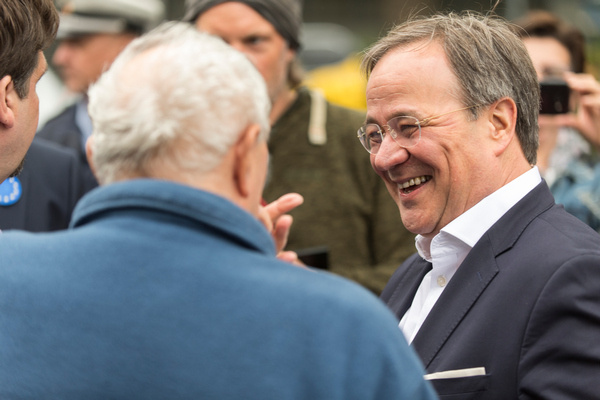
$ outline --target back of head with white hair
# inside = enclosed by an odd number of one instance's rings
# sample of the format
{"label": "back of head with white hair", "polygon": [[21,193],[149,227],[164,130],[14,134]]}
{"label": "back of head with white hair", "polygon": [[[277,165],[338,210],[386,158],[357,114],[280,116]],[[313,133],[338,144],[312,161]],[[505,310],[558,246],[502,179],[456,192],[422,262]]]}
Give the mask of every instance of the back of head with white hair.
{"label": "back of head with white hair", "polygon": [[170,21],[132,42],[118,57],[109,69],[89,91],[89,112],[94,125],[93,162],[100,183],[105,184],[130,176],[152,177],[147,173],[155,161],[172,165],[183,171],[205,173],[217,167],[244,129],[253,123],[261,127],[260,140],[267,140],[269,132],[268,116],[270,105],[264,80],[245,56],[224,43],[221,39],[198,31],[188,24]]}

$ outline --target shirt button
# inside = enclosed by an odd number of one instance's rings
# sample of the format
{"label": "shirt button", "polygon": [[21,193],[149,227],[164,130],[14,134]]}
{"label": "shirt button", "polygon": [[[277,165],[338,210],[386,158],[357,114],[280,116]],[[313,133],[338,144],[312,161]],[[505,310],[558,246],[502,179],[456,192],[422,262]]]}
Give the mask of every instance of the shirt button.
{"label": "shirt button", "polygon": [[437,277],[437,284],[441,287],[445,287],[447,283],[446,278],[443,276],[441,275]]}

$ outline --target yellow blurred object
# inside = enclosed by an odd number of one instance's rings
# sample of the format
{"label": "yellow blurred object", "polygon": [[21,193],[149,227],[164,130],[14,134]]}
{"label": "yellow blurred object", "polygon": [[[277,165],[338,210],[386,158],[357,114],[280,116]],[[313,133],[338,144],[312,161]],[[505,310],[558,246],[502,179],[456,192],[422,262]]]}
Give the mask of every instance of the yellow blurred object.
{"label": "yellow blurred object", "polygon": [[327,100],[333,103],[343,106],[363,111],[366,110],[366,98],[365,94],[366,86],[366,80],[360,70],[360,56],[355,54],[348,57],[340,63],[322,66],[314,69],[307,74],[307,78],[304,82],[308,87],[321,90]]}

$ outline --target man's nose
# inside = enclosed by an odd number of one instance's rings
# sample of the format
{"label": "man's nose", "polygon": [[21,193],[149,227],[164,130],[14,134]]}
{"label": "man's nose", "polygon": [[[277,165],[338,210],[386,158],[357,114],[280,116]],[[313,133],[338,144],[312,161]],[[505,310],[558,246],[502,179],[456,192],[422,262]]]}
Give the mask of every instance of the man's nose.
{"label": "man's nose", "polygon": [[409,158],[410,154],[407,149],[398,145],[389,134],[386,134],[376,155],[372,155],[372,164],[374,169],[381,172],[389,170],[396,166],[405,162]]}
{"label": "man's nose", "polygon": [[62,43],[60,44],[59,44],[54,53],[52,59],[52,63],[55,65],[59,66],[63,65],[68,55],[69,50],[68,49],[66,44]]}

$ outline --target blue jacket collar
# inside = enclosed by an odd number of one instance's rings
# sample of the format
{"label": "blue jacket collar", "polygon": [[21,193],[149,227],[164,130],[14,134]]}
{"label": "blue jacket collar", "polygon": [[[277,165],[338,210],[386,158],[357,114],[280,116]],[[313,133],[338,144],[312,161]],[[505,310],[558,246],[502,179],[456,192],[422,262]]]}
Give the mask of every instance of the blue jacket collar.
{"label": "blue jacket collar", "polygon": [[104,212],[129,209],[147,209],[179,216],[192,221],[213,226],[217,230],[223,232],[248,246],[265,253],[275,255],[275,249],[273,241],[267,230],[256,218],[227,199],[211,193],[173,182],[149,179],[141,179],[116,183],[96,188],[81,199],[73,212],[70,228],[81,226],[101,217]]}

